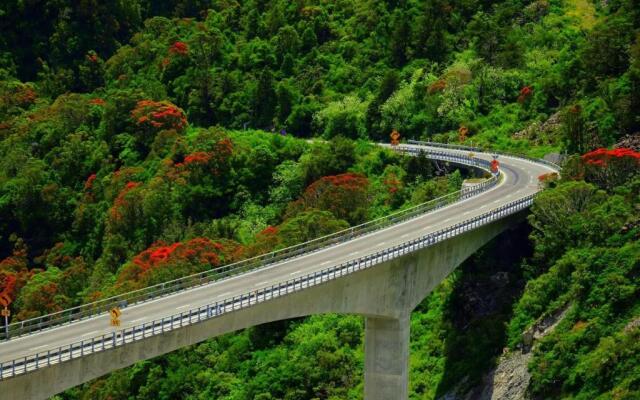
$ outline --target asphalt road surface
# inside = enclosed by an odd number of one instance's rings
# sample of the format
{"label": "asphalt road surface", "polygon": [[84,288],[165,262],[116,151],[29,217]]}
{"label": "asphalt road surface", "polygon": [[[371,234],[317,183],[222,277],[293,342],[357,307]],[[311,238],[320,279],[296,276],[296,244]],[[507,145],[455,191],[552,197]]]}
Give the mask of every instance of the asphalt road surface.
{"label": "asphalt road surface", "polygon": [[[425,235],[429,233],[466,220],[538,191],[538,175],[555,171],[549,167],[524,160],[500,155],[499,159],[504,177],[498,185],[483,193],[378,231],[301,256],[223,280],[125,308],[121,320],[121,327],[115,328],[109,325],[110,318],[107,314],[19,337],[0,343],[0,362],[5,362],[31,355],[57,349],[58,347],[100,336],[155,320],[258,289],[266,287],[355,259]],[[436,150],[468,155],[468,151],[436,149]],[[475,153],[478,158],[491,159],[489,154]],[[413,145],[405,147],[420,148]]]}

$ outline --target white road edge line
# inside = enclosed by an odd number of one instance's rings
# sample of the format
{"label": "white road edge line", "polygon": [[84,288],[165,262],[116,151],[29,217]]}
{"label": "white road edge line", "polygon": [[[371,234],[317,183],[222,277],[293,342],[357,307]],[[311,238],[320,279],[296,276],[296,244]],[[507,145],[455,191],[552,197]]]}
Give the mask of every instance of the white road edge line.
{"label": "white road edge line", "polygon": [[[243,279],[250,275],[262,272],[266,270],[274,268],[292,261],[293,260],[286,260],[280,263],[275,263],[269,266],[261,268],[241,274],[206,285],[189,289],[188,290],[193,293],[199,290],[208,290],[213,286],[218,286],[215,284],[222,284],[232,280]],[[311,252],[296,258],[298,260],[324,252],[331,251],[335,251],[335,247],[340,247],[349,243],[353,243],[373,235],[379,234],[390,229],[395,229],[403,225],[416,222],[412,219],[376,231],[369,234],[366,234],[357,239],[351,241],[345,242],[317,251]],[[13,339],[13,343],[26,339],[30,339],[39,334],[47,334],[60,329],[65,329],[69,325],[63,325],[36,333],[33,335],[27,335]],[[131,309],[148,306],[149,304],[161,301],[165,301],[170,297],[175,297],[180,295],[184,295],[184,292],[177,292],[165,297],[160,297],[147,302],[142,303],[131,306]],[[467,202],[474,200],[478,196],[473,196],[427,213],[416,218],[422,218],[431,213],[458,206]],[[479,194],[484,195],[495,190],[504,185],[510,180],[508,174],[504,174],[502,180],[497,185]],[[106,318],[106,315],[97,315],[82,321],[75,321],[76,327],[81,324],[86,323],[91,323],[100,318]],[[504,158],[519,162],[521,160],[506,156]],[[550,171],[556,171],[552,168],[544,165],[542,167]],[[227,294],[222,294],[217,297],[221,297]]]}

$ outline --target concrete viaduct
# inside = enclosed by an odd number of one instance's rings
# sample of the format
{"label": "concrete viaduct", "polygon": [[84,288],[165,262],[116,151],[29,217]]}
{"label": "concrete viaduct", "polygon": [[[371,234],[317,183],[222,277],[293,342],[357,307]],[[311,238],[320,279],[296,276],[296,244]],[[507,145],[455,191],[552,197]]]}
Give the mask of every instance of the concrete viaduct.
{"label": "concrete viaduct", "polygon": [[[555,165],[501,154],[501,174],[478,187],[423,207],[389,217],[384,222],[357,227],[317,242],[299,246],[281,258],[277,255],[260,258],[254,266],[219,271],[196,284],[186,284],[184,280],[145,292],[144,301],[131,301],[137,297],[129,297],[123,312],[121,327],[111,327],[104,309],[115,304],[125,304],[122,297],[106,303],[71,311],[10,327],[16,333],[0,344],[0,399],[44,399],[120,368],[226,333],[269,322],[322,313],[358,314],[365,318],[365,380],[364,399],[369,400],[400,400],[408,398],[409,322],[411,312],[437,285],[468,257],[522,216],[537,191],[539,175],[559,171]],[[486,170],[494,155],[466,149],[441,148],[416,143],[400,147],[409,152],[423,151],[430,157]]]}

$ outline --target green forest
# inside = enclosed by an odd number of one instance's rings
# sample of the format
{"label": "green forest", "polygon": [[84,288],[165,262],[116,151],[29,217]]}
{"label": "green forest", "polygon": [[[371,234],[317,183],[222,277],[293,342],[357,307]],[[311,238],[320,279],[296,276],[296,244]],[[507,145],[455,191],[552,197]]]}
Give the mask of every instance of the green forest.
{"label": "green forest", "polygon": [[[410,399],[478,399],[488,373],[517,355],[526,355],[524,399],[640,399],[640,0],[291,0],[6,0],[0,6],[0,290],[11,295],[11,321],[21,321],[220,266],[326,235],[459,190],[470,172],[376,146],[397,129],[402,138],[475,146],[537,157],[552,155],[562,160],[561,177],[539,176],[541,191],[524,222],[502,234],[465,262],[416,308],[411,317]],[[115,372],[55,396],[57,400],[111,399],[330,400],[363,398],[363,318],[350,315],[319,315],[267,324],[219,337]]]}

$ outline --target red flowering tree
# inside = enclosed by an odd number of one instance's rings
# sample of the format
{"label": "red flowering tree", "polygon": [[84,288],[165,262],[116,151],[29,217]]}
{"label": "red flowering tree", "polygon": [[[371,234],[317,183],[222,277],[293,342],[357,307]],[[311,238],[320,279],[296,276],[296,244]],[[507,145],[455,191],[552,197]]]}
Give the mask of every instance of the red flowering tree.
{"label": "red flowering tree", "polygon": [[329,211],[336,217],[347,221],[353,224],[360,223],[366,220],[368,206],[370,199],[368,191],[369,185],[368,179],[362,175],[354,173],[347,173],[333,176],[327,176],[320,179],[308,186],[300,199],[290,205],[288,211],[288,215],[292,215],[298,212],[314,208]]}
{"label": "red flowering tree", "polygon": [[136,225],[141,225],[143,221],[143,195],[140,182],[128,182],[116,197],[112,206],[109,211],[108,225],[111,232],[127,232],[136,228]]}
{"label": "red flowering tree", "polygon": [[175,41],[169,48],[169,54],[172,55],[187,56],[189,53],[189,49],[187,44],[181,41]]}
{"label": "red flowering tree", "polygon": [[37,98],[37,95],[35,91],[31,86],[27,85],[20,85],[18,90],[15,94],[15,99],[18,106],[22,107],[26,107],[32,104],[34,104]]}
{"label": "red flowering tree", "polygon": [[11,300],[15,300],[19,295],[22,289],[34,273],[28,269],[27,249],[22,240],[18,240],[15,244],[12,255],[0,261],[0,292],[7,295]]}
{"label": "red flowering tree", "polygon": [[584,167],[585,179],[595,183],[604,188],[609,189],[624,184],[632,175],[637,174],[640,170],[640,153],[628,148],[620,148],[611,150],[604,148],[600,148],[583,155],[581,159]]}
{"label": "red flowering tree", "polygon": [[139,146],[138,151],[145,153],[150,149],[156,138],[159,133],[165,131],[174,131],[179,135],[187,128],[187,120],[184,111],[180,108],[168,101],[139,100],[131,111],[130,115],[137,128],[135,132],[136,141]]}
{"label": "red flowering tree", "polygon": [[275,250],[280,247],[282,241],[279,235],[279,228],[275,226],[269,226],[263,230],[256,235],[255,241],[252,245],[248,247],[247,252],[247,256],[254,256],[267,253]]}
{"label": "red flowering tree", "polygon": [[187,154],[181,163],[177,163],[175,167],[182,167],[190,171],[194,177],[202,173],[207,174],[219,175],[226,171],[226,166],[233,152],[233,143],[228,137],[224,137],[213,143],[210,151],[198,151]]}
{"label": "red flowering tree", "polygon": [[550,173],[548,173],[539,175],[538,177],[538,181],[541,187],[549,187],[553,185],[559,178],[558,174],[554,172]]}
{"label": "red flowering tree", "polygon": [[95,98],[90,100],[89,99],[89,104],[102,107],[103,106],[107,103],[106,102],[104,99],[100,98]]}
{"label": "red flowering tree", "polygon": [[85,56],[85,60],[78,65],[78,77],[83,89],[88,92],[89,92],[96,88],[104,85],[104,60],[100,58],[95,51],[91,50]]}
{"label": "red flowering tree", "polygon": [[529,86],[524,86],[520,91],[519,93],[518,100],[519,103],[523,104],[528,100],[530,99],[533,94],[533,90],[534,89]]}
{"label": "red flowering tree", "polygon": [[375,196],[377,198],[376,203],[381,200],[388,206],[393,208],[401,206],[404,201],[404,187],[403,182],[406,175],[405,171],[400,167],[392,165],[388,165],[383,172],[381,179],[382,187],[383,191],[376,191]]}
{"label": "red flowering tree", "polygon": [[90,191],[93,187],[93,185],[97,177],[95,173],[93,174],[91,174],[86,180],[84,186],[84,190],[86,191]]}
{"label": "red flowering tree", "polygon": [[18,82],[13,82],[8,80],[6,81],[0,82],[0,114],[4,114],[8,112],[12,114],[23,111],[16,108],[27,109],[37,101],[37,94],[33,87],[29,84],[25,84]]}
{"label": "red flowering tree", "polygon": [[180,108],[168,101],[162,101],[142,100],[137,102],[136,106],[131,112],[131,116],[137,125],[141,127],[149,128],[153,130],[174,129],[180,133],[187,127],[187,121],[184,111]]}
{"label": "red flowering tree", "polygon": [[207,270],[225,263],[232,262],[236,259],[240,247],[237,243],[229,241],[222,242],[215,242],[207,238],[196,238],[188,241],[169,244],[158,242],[134,257],[131,262],[124,265],[119,272],[116,279],[115,290],[121,292],[135,289],[174,279]]}

